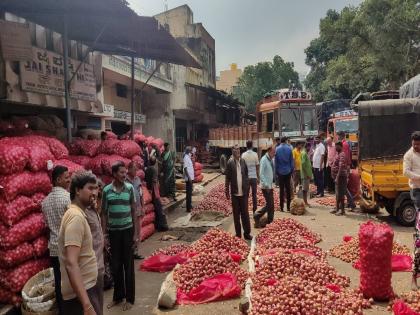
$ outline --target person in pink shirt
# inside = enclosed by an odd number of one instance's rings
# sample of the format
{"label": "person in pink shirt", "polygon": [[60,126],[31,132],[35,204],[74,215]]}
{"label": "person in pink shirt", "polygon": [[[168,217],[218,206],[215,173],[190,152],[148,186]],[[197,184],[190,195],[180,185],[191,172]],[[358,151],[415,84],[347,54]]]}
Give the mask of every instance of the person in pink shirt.
{"label": "person in pink shirt", "polygon": [[343,144],[343,152],[345,153],[346,157],[349,167],[351,166],[351,151],[350,146],[348,142],[345,138],[345,133],[344,131],[340,131],[336,134],[338,135],[338,140],[342,142]]}
{"label": "person in pink shirt", "polygon": [[333,193],[335,189],[335,184],[333,179],[331,175],[331,168],[334,162],[337,153],[336,152],[335,145],[331,137],[326,138],[327,152],[327,164],[325,177],[326,179],[326,187],[328,190],[328,192]]}

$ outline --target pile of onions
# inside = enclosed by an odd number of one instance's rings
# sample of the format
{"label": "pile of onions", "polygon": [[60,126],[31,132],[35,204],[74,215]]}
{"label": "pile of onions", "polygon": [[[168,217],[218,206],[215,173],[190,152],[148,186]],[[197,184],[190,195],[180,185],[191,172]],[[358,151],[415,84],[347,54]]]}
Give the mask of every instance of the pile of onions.
{"label": "pile of onions", "polygon": [[302,314],[309,315],[329,314],[358,315],[363,314],[363,308],[370,308],[370,301],[364,300],[362,295],[357,291],[344,291],[337,294],[324,286],[320,286],[310,281],[297,277],[285,277],[278,281],[274,281],[266,284],[253,287],[251,315],[277,314],[292,315]]}
{"label": "pile of onions", "polygon": [[313,198],[314,202],[318,203],[318,204],[330,207],[335,207],[336,205],[336,199],[333,195],[333,197],[329,197]]}
{"label": "pile of onions", "polygon": [[207,212],[209,211],[216,212],[220,212],[227,216],[232,214],[231,202],[226,199],[225,192],[225,184],[221,183],[212,188],[205,196],[192,210],[193,213]]}
{"label": "pile of onions", "polygon": [[165,248],[161,248],[152,253],[151,257],[152,256],[160,254],[171,256],[177,255],[178,254],[182,252],[187,252],[191,250],[189,244],[174,244]]}
{"label": "pile of onions", "polygon": [[[346,241],[331,248],[329,252],[330,255],[348,263],[353,263],[359,259],[359,241],[358,237],[353,237],[352,239],[346,242]],[[394,241],[393,244],[392,254],[396,255],[397,254],[406,255],[410,256],[411,252],[409,248],[405,245],[400,244]]]}
{"label": "pile of onions", "polygon": [[304,254],[296,254],[285,252],[278,252],[272,255],[262,257],[257,261],[255,274],[253,278],[253,284],[257,285],[263,285],[270,279],[279,280],[282,278],[289,276],[302,278],[304,280],[308,280],[322,286],[329,284],[334,284],[343,287],[348,287],[350,283],[350,279],[348,277],[341,275],[336,272],[335,268],[329,265],[327,261],[319,259],[313,256],[309,256]]}
{"label": "pile of onions", "polygon": [[211,252],[200,253],[191,258],[184,264],[174,271],[173,278],[178,288],[187,294],[192,289],[200,285],[203,280],[213,277],[213,276],[225,273],[232,273],[237,277],[238,285],[243,288],[246,280],[248,277],[248,273],[244,270],[231,258],[229,254],[222,252],[213,251]]}
{"label": "pile of onions", "polygon": [[274,220],[271,224],[267,225],[263,231],[258,235],[257,242],[261,242],[267,238],[271,238],[272,233],[276,231],[291,231],[295,234],[300,236],[315,244],[322,240],[320,235],[315,233],[301,223],[294,219],[288,218],[284,218],[282,219],[278,219]]}
{"label": "pile of onions", "polygon": [[[258,185],[257,192],[257,207],[262,207],[266,205],[266,202],[261,189]],[[273,190],[274,198],[274,208],[275,210],[279,210],[280,206],[279,189],[275,189]],[[251,192],[250,191],[248,202],[248,208],[251,212],[253,205],[253,201]]]}
{"label": "pile of onions", "polygon": [[211,229],[198,240],[191,245],[191,251],[197,253],[201,253],[207,251],[216,251],[237,254],[241,255],[242,261],[246,258],[248,254],[250,249],[247,243],[243,239],[236,237],[229,233],[217,228]]}

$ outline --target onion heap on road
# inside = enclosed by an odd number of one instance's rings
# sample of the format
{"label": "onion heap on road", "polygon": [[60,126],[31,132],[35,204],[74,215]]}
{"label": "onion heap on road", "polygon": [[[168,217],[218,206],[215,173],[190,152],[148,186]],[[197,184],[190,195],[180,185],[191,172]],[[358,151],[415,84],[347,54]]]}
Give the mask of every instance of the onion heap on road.
{"label": "onion heap on road", "polygon": [[321,240],[320,236],[297,221],[292,219],[277,219],[263,230],[257,238],[255,261],[255,271],[252,276],[251,315],[276,314],[344,314],[348,315],[363,314],[363,309],[371,306],[371,301],[364,299],[359,290],[346,289],[350,283],[350,278],[339,274],[325,259],[326,253],[314,244]]}

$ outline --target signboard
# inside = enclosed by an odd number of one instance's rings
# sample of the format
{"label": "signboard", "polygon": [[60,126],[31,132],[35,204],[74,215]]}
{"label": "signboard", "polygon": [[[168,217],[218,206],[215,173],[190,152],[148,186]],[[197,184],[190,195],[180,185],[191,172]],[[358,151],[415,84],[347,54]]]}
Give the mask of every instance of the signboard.
{"label": "signboard", "polygon": [[0,20],[0,39],[3,58],[6,60],[17,61],[26,61],[32,59],[32,50],[30,33],[28,24]]}
{"label": "signboard", "polygon": [[110,117],[114,117],[114,106],[109,104],[103,104],[103,111],[95,114],[97,115],[95,116]]}
{"label": "signboard", "polygon": [[295,90],[281,90],[279,93],[279,98],[280,100],[295,99],[302,99],[311,100],[311,94],[307,92],[294,89]]}
{"label": "signboard", "polygon": [[301,134],[301,132],[299,131],[291,131],[289,132],[282,132],[282,136],[289,137],[293,137],[300,136]]}
{"label": "signboard", "polygon": [[[125,122],[130,123],[131,123],[131,113],[129,112],[117,110],[114,109],[114,118],[125,121]],[[141,114],[135,113],[134,121],[138,124],[145,124],[146,122],[146,116]]]}
{"label": "signboard", "polygon": [[303,131],[304,136],[314,136],[318,135],[318,131],[316,130],[305,130],[307,131]]}
{"label": "signboard", "polygon": [[[64,67],[63,56],[43,49],[32,47],[32,60],[20,63],[21,85],[23,91],[60,96],[64,96]],[[90,101],[96,101],[96,82],[93,65],[83,63],[73,79],[70,86],[70,97],[76,99]],[[71,78],[81,62],[69,58],[69,78]]]}

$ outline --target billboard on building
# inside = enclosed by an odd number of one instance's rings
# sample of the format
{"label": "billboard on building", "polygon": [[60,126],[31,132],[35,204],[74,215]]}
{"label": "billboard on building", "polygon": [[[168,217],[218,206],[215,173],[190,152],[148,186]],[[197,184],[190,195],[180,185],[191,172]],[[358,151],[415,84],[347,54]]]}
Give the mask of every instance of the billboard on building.
{"label": "billboard on building", "polygon": [[29,28],[28,24],[0,20],[0,38],[2,54],[4,60],[18,61],[21,60],[26,61],[32,59],[31,41]]}
{"label": "billboard on building", "polygon": [[[21,87],[23,91],[60,96],[64,96],[64,67],[63,56],[56,53],[35,47],[32,47],[32,61],[20,61],[20,73]],[[93,65],[82,63],[82,64],[74,77],[70,85],[70,97],[76,99],[90,101],[96,101],[96,82]],[[72,77],[81,62],[70,58],[69,61],[69,78]]]}

